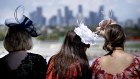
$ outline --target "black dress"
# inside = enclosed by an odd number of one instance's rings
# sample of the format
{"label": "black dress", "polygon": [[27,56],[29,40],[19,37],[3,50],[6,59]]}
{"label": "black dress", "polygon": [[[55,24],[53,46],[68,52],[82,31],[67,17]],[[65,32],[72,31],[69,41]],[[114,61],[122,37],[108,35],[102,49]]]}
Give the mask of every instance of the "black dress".
{"label": "black dress", "polygon": [[[27,53],[27,54],[24,58],[24,59],[20,61],[20,63],[16,68],[16,69],[12,69],[12,66],[15,68],[14,65],[11,64],[9,65],[7,59],[9,56],[7,55],[4,57],[0,59],[0,79],[45,79],[46,71],[46,66],[47,68],[46,64],[46,60],[40,55],[31,53]],[[15,57],[14,61],[17,62],[19,57],[20,60],[20,54],[12,57]],[[11,65],[11,68],[10,66]]]}

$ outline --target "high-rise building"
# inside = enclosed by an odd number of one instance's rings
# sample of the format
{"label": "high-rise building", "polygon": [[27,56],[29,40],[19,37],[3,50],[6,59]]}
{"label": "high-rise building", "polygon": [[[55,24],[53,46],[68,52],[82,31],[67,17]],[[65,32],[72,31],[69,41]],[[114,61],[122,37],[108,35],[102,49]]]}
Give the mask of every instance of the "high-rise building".
{"label": "high-rise building", "polygon": [[134,23],[132,19],[128,19],[127,21],[126,19],[125,26],[126,27],[134,27]]}
{"label": "high-rise building", "polygon": [[30,19],[38,26],[44,26],[46,22],[46,18],[43,16],[42,11],[42,7],[37,7],[36,11],[31,12],[30,15]]}
{"label": "high-rise building", "polygon": [[78,8],[78,13],[84,14],[83,13],[83,9],[82,5],[79,5]]}
{"label": "high-rise building", "polygon": [[57,12],[57,24],[58,26],[62,26],[63,24],[63,19],[61,11],[61,9],[58,9]]}
{"label": "high-rise building", "polygon": [[85,25],[90,26],[90,19],[87,17],[84,18],[85,22]]}
{"label": "high-rise building", "polygon": [[68,25],[69,19],[69,9],[67,5],[64,10],[65,12],[65,24]]}
{"label": "high-rise building", "polygon": [[95,15],[98,15],[94,12],[89,12],[89,25],[91,26],[99,24],[97,22],[97,16]]}
{"label": "high-rise building", "polygon": [[76,16],[77,20],[84,21],[83,10],[82,4],[81,6],[80,4],[78,7],[78,12]]}
{"label": "high-rise building", "polygon": [[69,22],[70,20],[74,18],[73,16],[73,12],[70,10],[69,10],[68,6],[65,6],[64,13],[65,11],[65,17],[64,15],[65,19],[65,23],[68,27],[70,25]]}
{"label": "high-rise building", "polygon": [[103,10],[104,12],[104,7],[105,6],[101,5],[98,12],[97,19],[98,20],[97,23],[98,23],[102,20],[104,19]]}
{"label": "high-rise building", "polygon": [[138,18],[138,22],[137,23],[140,28],[140,18]]}
{"label": "high-rise building", "polygon": [[57,26],[57,16],[52,16],[49,20],[49,25],[52,26]]}
{"label": "high-rise building", "polygon": [[112,18],[115,22],[119,22],[117,20],[117,18],[114,14],[114,11],[112,11],[112,13],[111,20]]}

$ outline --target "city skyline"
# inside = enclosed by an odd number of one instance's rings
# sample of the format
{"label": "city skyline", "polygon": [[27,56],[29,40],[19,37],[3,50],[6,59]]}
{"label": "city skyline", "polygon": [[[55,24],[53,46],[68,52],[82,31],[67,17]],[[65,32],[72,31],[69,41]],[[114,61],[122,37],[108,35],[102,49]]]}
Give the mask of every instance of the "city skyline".
{"label": "city skyline", "polygon": [[[47,26],[45,25],[54,26],[73,26],[77,25],[77,21],[78,19],[83,21],[86,25],[91,26],[99,25],[98,24],[101,20],[106,19],[106,17],[103,13],[102,11],[104,11],[104,7],[105,6],[101,5],[98,12],[95,12],[91,11],[88,13],[88,17],[86,17],[83,15],[84,9],[83,11],[83,6],[81,5],[76,6],[78,7],[78,11],[76,15],[72,14],[75,12],[72,10],[70,10],[68,6],[65,6],[64,9],[64,15],[62,15],[62,11],[61,9],[57,9],[57,11],[56,15],[53,16],[48,19],[47,21],[46,20],[46,19],[42,14],[43,12],[42,7],[37,7],[35,11],[31,12],[29,18],[30,16],[30,18],[36,25],[41,26]],[[118,22],[117,18],[114,14],[114,11],[112,11],[112,15],[111,17],[114,21]],[[45,23],[45,21],[46,21],[48,23]],[[107,18],[109,18],[108,16]]]}
{"label": "city skyline", "polygon": [[[86,17],[88,17],[90,11],[94,12],[98,12],[99,8],[99,6],[103,5],[105,7],[105,11],[112,9],[114,11],[115,15],[118,19],[118,21],[123,22],[127,20],[127,19],[131,19],[134,20],[135,23],[140,16],[140,1],[138,0],[107,0],[71,0],[73,1],[65,0],[58,0],[60,1],[54,0],[23,0],[25,1],[19,0],[1,0],[0,6],[1,10],[0,17],[0,24],[3,24],[5,19],[8,18],[13,18],[13,14],[15,9],[18,5],[23,5],[25,8],[25,15],[29,16],[29,13],[33,12],[38,6],[42,7],[43,11],[43,16],[48,19],[50,19],[52,16],[57,15],[57,10],[60,9],[62,10],[62,16],[64,16],[64,7],[66,6],[70,7],[68,8],[73,11],[73,15],[76,15],[78,11],[77,7],[78,5],[82,5],[83,7],[83,15]],[[4,3],[6,4],[3,4]]]}

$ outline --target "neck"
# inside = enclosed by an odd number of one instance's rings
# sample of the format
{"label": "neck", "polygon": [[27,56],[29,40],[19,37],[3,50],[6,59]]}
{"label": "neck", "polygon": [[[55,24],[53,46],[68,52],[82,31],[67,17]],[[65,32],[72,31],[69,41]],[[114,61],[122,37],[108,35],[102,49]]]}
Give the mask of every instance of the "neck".
{"label": "neck", "polygon": [[23,52],[27,52],[25,50],[22,50],[18,51],[14,51],[8,53],[12,53]]}
{"label": "neck", "polygon": [[124,48],[120,47],[116,47],[113,52],[112,55],[115,56],[119,55],[123,53],[124,53]]}

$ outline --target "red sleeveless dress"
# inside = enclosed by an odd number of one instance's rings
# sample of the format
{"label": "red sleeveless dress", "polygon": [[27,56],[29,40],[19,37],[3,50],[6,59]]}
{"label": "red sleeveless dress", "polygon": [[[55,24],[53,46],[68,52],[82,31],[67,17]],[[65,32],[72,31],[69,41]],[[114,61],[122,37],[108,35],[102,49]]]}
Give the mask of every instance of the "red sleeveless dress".
{"label": "red sleeveless dress", "polygon": [[140,79],[140,56],[134,56],[133,61],[130,65],[130,66],[126,68],[123,72],[119,73],[113,75],[108,73],[101,69],[99,62],[100,57],[96,59],[93,63],[91,67],[92,75],[92,79]]}

